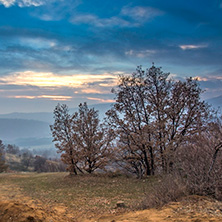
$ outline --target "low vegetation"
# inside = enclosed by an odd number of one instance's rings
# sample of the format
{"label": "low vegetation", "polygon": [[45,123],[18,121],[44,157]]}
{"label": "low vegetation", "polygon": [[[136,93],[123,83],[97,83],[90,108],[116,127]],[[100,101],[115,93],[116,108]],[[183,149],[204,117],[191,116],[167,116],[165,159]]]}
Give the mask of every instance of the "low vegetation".
{"label": "low vegetation", "polygon": [[21,149],[18,147],[14,145],[9,144],[5,145],[0,139],[0,172],[16,172],[20,171],[31,172],[35,171],[36,172],[64,172],[66,169],[66,165],[59,159],[53,159],[38,155],[33,155],[33,154],[30,150],[26,149]]}

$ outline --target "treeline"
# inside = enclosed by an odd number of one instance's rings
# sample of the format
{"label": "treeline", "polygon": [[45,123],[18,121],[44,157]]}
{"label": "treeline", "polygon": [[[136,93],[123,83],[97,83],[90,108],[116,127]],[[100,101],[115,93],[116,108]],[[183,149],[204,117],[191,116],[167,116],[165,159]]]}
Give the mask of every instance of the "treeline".
{"label": "treeline", "polygon": [[15,171],[40,172],[56,172],[65,171],[66,167],[64,163],[59,159],[53,159],[38,155],[34,155],[30,150],[26,149],[20,149],[18,146],[9,144],[5,145],[0,139],[0,172],[11,172]]}
{"label": "treeline", "polygon": [[68,166],[68,170],[73,174],[84,173],[91,173],[98,169],[105,170],[109,167],[115,166],[132,174],[134,174],[139,178],[154,175],[177,175],[186,186],[190,193],[208,193],[218,197],[222,197],[221,191],[222,185],[222,160],[221,156],[222,142],[222,125],[221,118],[217,114],[206,102],[201,100],[202,91],[198,84],[197,79],[189,78],[183,81],[174,79],[170,77],[169,73],[164,73],[161,68],[153,66],[144,71],[140,65],[132,75],[120,76],[118,86],[111,91],[116,94],[116,101],[113,106],[106,114],[106,118],[101,122],[98,116],[98,111],[93,109],[89,109],[86,103],[80,104],[78,112],[70,114],[67,106],[58,104],[54,111],[54,124],[50,126],[56,147],[61,154],[61,159]]}

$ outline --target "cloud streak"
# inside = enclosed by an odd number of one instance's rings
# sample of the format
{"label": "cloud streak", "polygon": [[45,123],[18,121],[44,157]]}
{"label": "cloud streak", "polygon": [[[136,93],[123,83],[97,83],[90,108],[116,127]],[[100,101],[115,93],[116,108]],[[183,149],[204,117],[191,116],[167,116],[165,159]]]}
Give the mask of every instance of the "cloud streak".
{"label": "cloud streak", "polygon": [[87,97],[88,100],[91,100],[96,101],[100,103],[113,103],[116,101],[112,99],[107,99],[97,98],[91,97]]}
{"label": "cloud streak", "polygon": [[136,26],[139,24],[132,24],[126,20],[123,19],[115,16],[114,17],[106,18],[99,18],[98,16],[91,14],[81,14],[83,15],[78,15],[74,17],[70,20],[73,24],[85,24],[92,25],[98,27],[112,27],[116,26],[125,27]]}
{"label": "cloud streak", "polygon": [[43,95],[37,96],[23,95],[15,96],[17,95],[13,96],[9,96],[8,98],[24,99],[47,99],[57,101],[67,101],[72,99],[72,97],[70,96],[53,95]]}
{"label": "cloud streak", "polygon": [[7,8],[12,6],[17,5],[20,7],[32,7],[30,6],[38,7],[45,4],[45,1],[41,0],[0,0],[0,4],[4,5]]}
{"label": "cloud streak", "polygon": [[179,47],[183,50],[190,50],[197,49],[206,48],[209,46],[205,45],[180,45]]}

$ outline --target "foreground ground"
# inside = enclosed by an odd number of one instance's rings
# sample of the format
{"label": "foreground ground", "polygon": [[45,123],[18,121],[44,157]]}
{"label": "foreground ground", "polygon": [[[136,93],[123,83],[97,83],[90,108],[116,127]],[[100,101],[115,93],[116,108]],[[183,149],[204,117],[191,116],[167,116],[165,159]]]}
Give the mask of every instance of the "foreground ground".
{"label": "foreground ground", "polygon": [[[32,173],[30,174],[0,174],[0,222],[15,221],[13,222],[30,221],[44,221],[48,222],[65,221],[96,222],[94,221],[109,222],[125,221],[123,222],[138,221],[142,222],[149,221],[157,222],[166,221],[190,221],[194,222],[207,221],[222,221],[222,203],[209,198],[195,196],[183,198],[179,203],[172,203],[160,209],[152,209],[141,211],[136,211],[145,195],[149,191],[150,185],[149,179],[145,180],[139,180],[130,178],[109,176],[104,177],[98,176],[87,176],[69,177],[68,174],[60,173],[56,173],[38,174]],[[117,201],[123,201],[127,208],[116,208]]]}

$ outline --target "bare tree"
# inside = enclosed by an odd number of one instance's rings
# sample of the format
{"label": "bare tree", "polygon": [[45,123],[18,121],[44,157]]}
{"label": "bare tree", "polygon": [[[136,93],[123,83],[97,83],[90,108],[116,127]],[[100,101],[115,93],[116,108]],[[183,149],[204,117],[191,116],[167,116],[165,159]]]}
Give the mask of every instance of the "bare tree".
{"label": "bare tree", "polygon": [[111,156],[111,145],[112,137],[113,133],[101,124],[99,119],[98,112],[92,108],[93,109],[89,109],[86,103],[79,105],[79,110],[72,115],[68,115],[68,110],[66,105],[58,105],[54,111],[55,117],[55,123],[51,127],[54,139],[57,143],[56,142],[56,146],[62,154],[62,160],[71,167],[68,169],[76,174],[79,172],[85,172],[91,173],[97,169],[101,169],[106,166]]}
{"label": "bare tree", "polygon": [[112,91],[116,94],[116,102],[113,108],[107,112],[108,117],[110,124],[115,129],[118,140],[118,145],[120,149],[120,160],[124,160],[125,166],[135,172],[138,176],[145,175],[153,175],[156,169],[161,169],[168,173],[173,166],[175,149],[185,140],[187,136],[191,135],[197,131],[207,114],[207,107],[205,103],[200,100],[201,90],[198,85],[197,80],[190,78],[183,82],[169,79],[169,73],[163,73],[160,68],[153,66],[145,71],[139,66],[136,71],[130,76],[120,76],[118,88]]}
{"label": "bare tree", "polygon": [[32,153],[29,151],[27,151],[23,153],[21,157],[21,163],[24,167],[24,170],[28,170],[28,169],[33,163],[33,158],[34,160]]}
{"label": "bare tree", "polygon": [[7,169],[7,165],[5,164],[4,155],[3,157],[5,145],[2,143],[2,140],[0,140],[0,173],[5,171]]}
{"label": "bare tree", "polygon": [[98,111],[94,110],[94,108],[89,109],[86,103],[79,105],[79,111],[75,113],[75,116],[73,126],[73,132],[74,130],[73,139],[81,153],[81,158],[82,162],[81,163],[82,169],[90,173],[94,171],[99,168],[101,169],[105,167],[110,159],[112,152],[111,150],[112,132],[103,125],[105,124],[100,124],[99,116],[98,115]]}
{"label": "bare tree", "polygon": [[6,148],[6,153],[14,154],[18,155],[16,154],[19,154],[19,150],[20,151],[18,146],[14,145],[8,144]]}
{"label": "bare tree", "polygon": [[67,164],[69,172],[76,174],[77,174],[78,169],[79,169],[77,165],[79,161],[79,157],[80,153],[73,139],[73,120],[74,116],[70,116],[68,108],[65,104],[61,105],[59,104],[55,107],[54,114],[54,120],[55,118],[54,124],[50,126],[53,138],[54,138],[53,141],[56,142],[55,145],[58,150],[58,152],[62,153],[61,158],[64,163]]}

